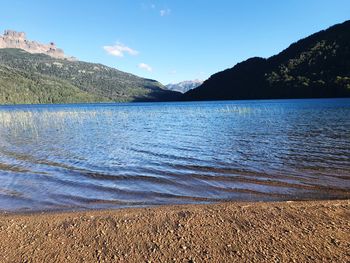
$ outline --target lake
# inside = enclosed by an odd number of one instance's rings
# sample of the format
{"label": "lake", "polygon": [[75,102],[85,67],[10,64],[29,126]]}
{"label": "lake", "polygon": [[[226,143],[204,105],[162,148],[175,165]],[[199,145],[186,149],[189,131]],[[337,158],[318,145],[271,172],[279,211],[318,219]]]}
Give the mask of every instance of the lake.
{"label": "lake", "polygon": [[0,106],[0,211],[26,211],[92,209],[142,206],[168,204],[219,202],[229,200],[260,201],[350,198],[350,99],[314,99],[310,100],[282,100],[158,103],[106,104]]}

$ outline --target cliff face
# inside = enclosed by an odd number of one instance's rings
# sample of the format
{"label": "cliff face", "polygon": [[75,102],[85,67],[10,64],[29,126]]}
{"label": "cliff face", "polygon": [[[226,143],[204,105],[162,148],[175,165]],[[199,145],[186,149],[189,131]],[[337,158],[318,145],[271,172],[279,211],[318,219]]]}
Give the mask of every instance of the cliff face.
{"label": "cliff face", "polygon": [[62,49],[56,47],[55,43],[52,42],[48,44],[44,44],[33,41],[27,40],[25,32],[20,32],[9,30],[5,30],[4,34],[0,36],[0,48],[15,48],[24,50],[30,53],[40,53],[48,55],[54,58],[70,60],[71,61],[76,60],[76,58],[65,55]]}

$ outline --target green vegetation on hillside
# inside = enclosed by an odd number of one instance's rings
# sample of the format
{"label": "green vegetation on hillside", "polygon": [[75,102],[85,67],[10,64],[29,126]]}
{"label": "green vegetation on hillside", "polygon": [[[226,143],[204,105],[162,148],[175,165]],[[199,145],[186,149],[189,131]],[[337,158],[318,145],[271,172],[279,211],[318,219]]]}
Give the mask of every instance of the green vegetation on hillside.
{"label": "green vegetation on hillside", "polygon": [[14,104],[23,103],[27,104],[38,103],[69,103],[92,102],[114,102],[171,100],[177,97],[177,93],[165,90],[159,82],[152,80],[142,78],[100,64],[96,64],[78,61],[72,61],[57,59],[41,54],[31,54],[19,49],[0,49],[0,104]]}
{"label": "green vegetation on hillside", "polygon": [[55,79],[37,74],[30,74],[0,65],[0,104],[41,104],[58,103],[89,102],[96,102],[103,99],[83,91],[72,85],[66,81]]}
{"label": "green vegetation on hillside", "polygon": [[261,58],[252,58],[238,64],[232,68],[213,75],[198,88],[190,91],[185,94],[185,99],[190,100],[231,99],[263,99],[286,98],[311,98],[334,97],[350,97],[350,20],[342,24],[336,25],[326,30],[314,34],[293,44],[285,50],[277,55],[267,59]]}

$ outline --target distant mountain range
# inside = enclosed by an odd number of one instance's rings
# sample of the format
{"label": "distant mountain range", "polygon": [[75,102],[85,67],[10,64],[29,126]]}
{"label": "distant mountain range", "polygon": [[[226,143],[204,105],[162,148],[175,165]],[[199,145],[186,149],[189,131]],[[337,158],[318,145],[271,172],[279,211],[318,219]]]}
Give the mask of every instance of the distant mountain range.
{"label": "distant mountain range", "polygon": [[63,103],[102,102],[159,101],[178,100],[226,100],[249,99],[304,98],[341,97],[350,97],[350,20],[314,34],[291,45],[279,54],[266,59],[257,57],[251,58],[234,66],[234,67],[215,74],[205,81],[186,81],[176,84],[170,84],[165,87],[157,81],[143,78],[99,64],[83,62],[67,55],[53,43],[45,44],[27,40],[24,33],[7,30],[0,38],[0,104]]}
{"label": "distant mountain range", "polygon": [[12,31],[5,31],[4,36],[0,37],[0,104],[14,104],[53,103],[109,102],[150,101],[159,101],[176,100],[182,94],[167,90],[162,84],[154,80],[143,78],[108,67],[101,64],[89,63],[75,60],[73,57],[69,57],[64,54],[63,50],[55,48],[53,43],[48,45],[26,40],[25,34]]}
{"label": "distant mountain range", "polygon": [[201,85],[204,82],[201,80],[192,80],[188,81],[184,81],[177,83],[169,84],[165,86],[168,90],[177,91],[183,93],[184,93]]}
{"label": "distant mountain range", "polygon": [[220,72],[213,75],[200,86],[184,94],[183,100],[221,100],[254,99],[299,98],[347,97],[350,97],[350,20],[346,22],[333,26],[326,30],[314,34],[293,44],[280,53],[267,59],[257,57],[249,59],[236,65],[232,68]]}

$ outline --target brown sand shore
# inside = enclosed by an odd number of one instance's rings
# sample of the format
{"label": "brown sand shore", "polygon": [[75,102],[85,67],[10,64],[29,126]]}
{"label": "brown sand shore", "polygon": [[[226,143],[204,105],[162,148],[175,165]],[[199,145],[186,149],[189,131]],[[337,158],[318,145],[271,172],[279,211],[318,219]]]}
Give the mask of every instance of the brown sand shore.
{"label": "brown sand shore", "polygon": [[314,201],[258,203],[227,203],[207,205],[190,205],[104,211],[96,211],[23,215],[0,214],[0,262],[350,262],[350,199],[341,201]]}

